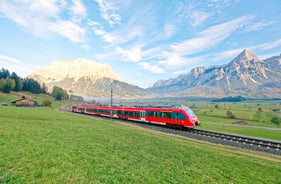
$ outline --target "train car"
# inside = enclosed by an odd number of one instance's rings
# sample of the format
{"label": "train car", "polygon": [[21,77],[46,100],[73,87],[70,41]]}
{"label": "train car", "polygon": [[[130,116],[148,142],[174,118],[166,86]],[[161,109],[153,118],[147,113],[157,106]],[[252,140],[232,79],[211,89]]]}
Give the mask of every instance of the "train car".
{"label": "train car", "polygon": [[86,106],[80,105],[73,105],[72,108],[72,112],[79,113],[84,113],[86,108]]}
{"label": "train car", "polygon": [[188,127],[192,128],[200,124],[199,121],[194,113],[190,108],[183,106],[175,106],[177,107],[165,108],[146,108],[144,109],[146,114],[145,117],[146,121],[154,123],[163,123],[170,126],[175,126]]}
{"label": "train car", "polygon": [[194,128],[195,126],[200,124],[198,119],[194,113],[191,109],[185,106],[163,107],[135,107],[115,106],[109,107],[111,106],[91,106],[75,105],[71,107],[73,112],[82,113],[101,116],[112,117],[120,119],[127,119],[136,121],[140,121],[150,123],[164,124],[169,126],[178,127],[185,127]]}

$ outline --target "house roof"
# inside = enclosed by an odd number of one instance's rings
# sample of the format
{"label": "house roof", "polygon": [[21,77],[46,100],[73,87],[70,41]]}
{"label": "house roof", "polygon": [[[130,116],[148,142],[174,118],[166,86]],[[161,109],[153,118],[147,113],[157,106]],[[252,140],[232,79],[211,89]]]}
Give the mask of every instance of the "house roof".
{"label": "house roof", "polygon": [[22,98],[11,102],[13,104],[18,103],[16,102],[25,101],[23,100],[27,101],[26,100],[32,102],[34,102],[37,106],[38,103],[36,101],[26,98],[23,96]]}

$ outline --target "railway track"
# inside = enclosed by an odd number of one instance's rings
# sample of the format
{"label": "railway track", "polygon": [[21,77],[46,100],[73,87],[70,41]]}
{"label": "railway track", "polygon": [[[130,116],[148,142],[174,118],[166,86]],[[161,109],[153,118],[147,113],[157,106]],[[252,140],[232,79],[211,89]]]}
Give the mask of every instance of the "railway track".
{"label": "railway track", "polygon": [[[272,154],[281,155],[281,141],[276,141],[258,138],[225,133],[219,132],[210,131],[198,129],[186,129],[188,128],[175,129],[164,125],[158,124],[154,124],[142,122],[138,122],[130,120],[113,119],[109,117],[94,116],[101,119],[112,119],[112,120],[128,124],[133,124],[137,126],[162,132],[196,139],[224,145],[232,146],[249,149],[258,151],[267,152]],[[90,114],[86,116],[91,116]]]}
{"label": "railway track", "polygon": [[229,134],[218,132],[209,131],[196,129],[191,130],[192,133],[197,134],[204,136],[214,137],[220,139],[226,140],[239,143],[246,144],[253,146],[263,147],[263,148],[276,150],[277,151],[281,151],[281,142],[270,140],[263,139],[251,137],[244,136],[238,135]]}
{"label": "railway track", "polygon": [[158,131],[163,132],[170,134],[179,135],[185,137],[194,138],[194,139],[206,141],[214,143],[243,148],[259,151],[265,152],[278,155],[281,155],[281,142],[279,141],[270,140],[252,137],[250,137],[239,135],[212,131],[197,129],[186,129],[188,128],[180,129],[175,129],[163,125],[143,123],[144,122],[126,121],[122,120],[120,121],[124,123],[128,123],[132,124],[146,128],[151,129]]}

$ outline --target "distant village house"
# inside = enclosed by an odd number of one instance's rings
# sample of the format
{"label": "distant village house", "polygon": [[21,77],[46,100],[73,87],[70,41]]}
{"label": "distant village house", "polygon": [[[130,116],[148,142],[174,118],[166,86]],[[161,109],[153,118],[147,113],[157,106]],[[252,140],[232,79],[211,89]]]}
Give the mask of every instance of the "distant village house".
{"label": "distant village house", "polygon": [[24,96],[22,96],[22,98],[18,100],[16,100],[12,102],[11,101],[12,105],[19,107],[37,107],[38,105],[38,103],[36,101],[28,99]]}
{"label": "distant village house", "polygon": [[272,112],[280,112],[280,109],[272,109]]}

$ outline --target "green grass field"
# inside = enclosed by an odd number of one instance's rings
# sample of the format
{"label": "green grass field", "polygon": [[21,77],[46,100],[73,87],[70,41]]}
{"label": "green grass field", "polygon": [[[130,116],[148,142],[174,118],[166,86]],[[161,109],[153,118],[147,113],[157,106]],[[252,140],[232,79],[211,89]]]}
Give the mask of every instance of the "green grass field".
{"label": "green grass field", "polygon": [[[202,129],[225,132],[243,135],[276,140],[281,141],[281,129],[277,130],[264,129],[256,128],[250,128],[242,126],[235,127],[227,125],[237,121],[241,121],[245,120],[249,122],[249,127],[253,126],[257,126],[273,128],[277,128],[277,125],[271,122],[271,118],[275,116],[279,116],[279,112],[272,112],[272,109],[281,109],[281,100],[265,100],[261,101],[246,101],[234,103],[226,103],[196,102],[188,103],[182,105],[187,105],[191,107],[194,111],[198,117],[201,122],[202,126],[196,128]],[[19,93],[5,94],[0,92],[0,104],[4,103],[9,104],[14,100],[21,98],[21,95],[25,95],[27,97],[37,101],[40,105],[44,100],[48,100],[52,101],[52,109],[58,109],[62,106],[66,106],[70,107],[73,103],[80,103],[82,102],[66,101],[55,101],[51,96],[45,95],[35,95],[27,92]],[[228,118],[226,117],[226,113],[229,110],[235,115],[236,119]],[[262,112],[258,112],[258,108],[262,108]],[[220,124],[210,124],[215,122]],[[216,104],[218,108],[215,108]]]}
{"label": "green grass field", "polygon": [[263,153],[199,142],[158,133],[151,131],[110,121],[99,120],[74,114],[66,113],[46,108],[20,108],[6,106],[0,108],[0,183],[281,183],[281,157]]}
{"label": "green grass field", "polygon": [[[272,112],[272,109],[281,109],[281,100],[264,100],[262,101],[246,101],[234,103],[218,103],[204,102],[188,103],[187,105],[192,107],[197,116],[201,122],[202,126],[196,128],[217,131],[226,132],[230,133],[256,137],[276,140],[281,141],[281,129],[275,129],[273,128],[278,128],[276,124],[272,123],[271,120],[274,116],[280,116],[279,112]],[[250,126],[227,126],[235,122],[244,121],[244,120],[248,122]],[[226,118],[227,111],[230,111],[234,114],[235,118]],[[255,126],[263,127],[265,128],[255,128]],[[262,110],[260,113],[258,110],[260,107]],[[271,127],[272,129],[266,129]],[[215,107],[217,104],[217,108]]]}
{"label": "green grass field", "polygon": [[44,100],[48,100],[52,101],[52,108],[59,109],[59,107],[65,103],[70,103],[72,102],[62,101],[64,102],[55,101],[54,98],[48,95],[40,94],[33,94],[28,92],[24,92],[16,93],[18,92],[13,92],[9,94],[4,93],[0,92],[0,104],[5,104],[10,105],[12,101],[16,100],[21,99],[23,95],[27,98],[34,100],[40,105],[41,105]]}
{"label": "green grass field", "polygon": [[[250,126],[276,127],[278,126],[270,121],[275,116],[279,116],[279,112],[272,112],[272,109],[281,109],[281,100],[268,100],[268,101],[265,100],[261,101],[250,101],[231,103],[210,103],[204,102],[188,103],[187,106],[195,106],[193,109],[198,116],[205,121],[213,122],[226,123],[230,123],[238,121],[244,120],[248,121]],[[226,118],[227,111],[231,111],[236,118]],[[258,109],[261,108],[261,111]],[[217,108],[214,107],[217,106]]]}

